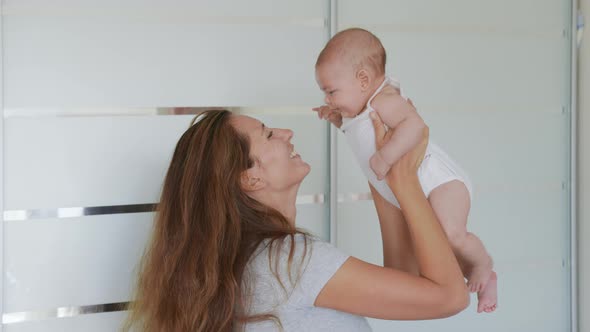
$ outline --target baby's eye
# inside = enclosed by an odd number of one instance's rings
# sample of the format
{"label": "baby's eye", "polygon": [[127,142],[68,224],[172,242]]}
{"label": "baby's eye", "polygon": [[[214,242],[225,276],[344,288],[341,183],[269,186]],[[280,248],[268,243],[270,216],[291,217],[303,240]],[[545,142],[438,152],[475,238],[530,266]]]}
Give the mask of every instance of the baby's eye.
{"label": "baby's eye", "polygon": [[335,90],[332,90],[328,92],[330,94],[328,95],[333,95],[335,92]]}
{"label": "baby's eye", "polygon": [[273,133],[273,131],[269,131],[269,135],[268,133],[267,137],[269,139],[272,137]]}

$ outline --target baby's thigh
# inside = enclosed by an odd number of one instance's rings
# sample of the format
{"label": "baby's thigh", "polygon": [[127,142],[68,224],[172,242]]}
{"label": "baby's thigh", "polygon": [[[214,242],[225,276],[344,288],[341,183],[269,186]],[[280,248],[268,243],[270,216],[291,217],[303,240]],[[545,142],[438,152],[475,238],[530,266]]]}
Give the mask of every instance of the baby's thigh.
{"label": "baby's thigh", "polygon": [[471,203],[469,190],[463,182],[458,180],[455,180],[445,183],[432,190],[428,199],[441,225],[449,237],[462,236],[468,231],[466,227]]}

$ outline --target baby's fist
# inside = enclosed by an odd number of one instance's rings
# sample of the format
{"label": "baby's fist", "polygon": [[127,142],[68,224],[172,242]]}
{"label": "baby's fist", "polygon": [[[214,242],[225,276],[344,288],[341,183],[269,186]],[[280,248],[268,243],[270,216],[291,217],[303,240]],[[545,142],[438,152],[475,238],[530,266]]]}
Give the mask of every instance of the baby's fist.
{"label": "baby's fist", "polygon": [[321,119],[325,119],[327,120],[338,128],[340,128],[342,124],[342,117],[340,113],[335,109],[332,108],[327,105],[323,105],[323,106],[313,108],[312,110],[316,112],[317,112],[319,118]]}
{"label": "baby's fist", "polygon": [[381,155],[378,150],[369,160],[371,169],[373,170],[376,175],[378,180],[380,180],[384,179],[388,172],[391,167],[381,156]]}

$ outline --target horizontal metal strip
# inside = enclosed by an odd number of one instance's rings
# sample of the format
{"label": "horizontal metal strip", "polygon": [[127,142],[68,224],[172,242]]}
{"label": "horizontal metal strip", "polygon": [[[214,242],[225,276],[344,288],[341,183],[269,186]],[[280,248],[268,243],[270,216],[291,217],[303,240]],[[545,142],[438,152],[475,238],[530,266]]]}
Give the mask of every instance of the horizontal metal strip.
{"label": "horizontal metal strip", "polygon": [[48,117],[99,117],[122,116],[142,116],[195,115],[207,110],[220,110],[225,109],[240,114],[278,114],[282,115],[289,114],[294,114],[311,115],[315,113],[309,112],[312,106],[306,107],[246,107],[224,106],[214,106],[210,107],[173,107],[117,108],[113,107],[95,108],[10,108],[4,109],[3,114],[4,118],[25,118]]}
{"label": "horizontal metal strip", "polygon": [[[492,194],[515,193],[529,194],[540,193],[564,193],[568,188],[566,182],[552,182],[550,183],[540,183],[533,185],[525,185],[527,184],[520,185],[496,183],[483,184],[478,187],[477,194]],[[373,200],[372,195],[369,191],[364,193],[350,193],[338,194],[337,199],[338,203],[342,203],[364,201]]]}
{"label": "horizontal metal strip", "polygon": [[157,24],[167,23],[172,24],[203,24],[226,25],[261,25],[284,26],[296,26],[322,28],[326,27],[326,18],[322,17],[300,16],[287,16],[271,15],[267,16],[223,15],[208,14],[201,8],[194,6],[175,7],[171,6],[156,8],[149,8],[137,6],[124,8],[120,6],[111,8],[100,6],[91,7],[87,6],[80,7],[70,6],[66,7],[46,6],[5,5],[1,14],[6,17],[41,17],[46,18],[50,17],[62,19],[78,19],[82,18],[119,20],[129,23],[135,23],[139,22]]}
{"label": "horizontal metal strip", "polygon": [[70,218],[97,215],[132,213],[142,213],[155,211],[157,204],[137,204],[135,205],[98,206],[94,207],[72,207],[66,208],[44,209],[16,210],[8,210],[4,211],[4,221],[14,221],[38,219],[59,218]]}
{"label": "horizontal metal strip", "polygon": [[351,193],[339,194],[337,195],[337,199],[338,203],[353,202],[359,201],[372,200],[372,195],[369,191],[365,193]]}
{"label": "horizontal metal strip", "polygon": [[[153,212],[157,207],[157,203],[150,203],[147,204],[85,207],[72,207],[66,208],[44,209],[14,210],[4,210],[4,221],[15,221],[39,219],[60,218],[71,218],[98,215]],[[541,193],[562,192],[567,190],[567,182],[536,183],[535,185],[525,184],[521,185],[492,183],[482,184],[477,187],[476,194],[501,193]],[[344,193],[338,194],[337,199],[338,203],[354,202],[372,200],[372,196],[370,192],[360,193]],[[300,205],[307,204],[325,204],[325,194],[309,194],[297,196],[296,204]]]}
{"label": "horizontal metal strip", "polygon": [[[559,38],[565,38],[565,27],[556,25],[531,28],[519,26],[495,25],[459,24],[424,24],[422,23],[408,24],[383,23],[385,24],[374,24],[362,25],[366,28],[372,31],[383,31],[403,33],[443,34],[447,33],[458,34],[481,34],[510,36],[512,38],[542,38],[546,39]],[[350,22],[339,22],[341,27],[346,27],[352,25]]]}
{"label": "horizontal metal strip", "polygon": [[[298,107],[241,107],[229,106],[225,107],[216,106],[212,107],[170,107],[138,108],[117,108],[113,107],[97,108],[6,108],[3,113],[4,118],[26,118],[49,117],[101,117],[124,116],[143,116],[196,115],[206,110],[217,109],[226,109],[239,114],[272,114],[283,115],[287,114],[314,115],[315,113],[309,111],[312,106],[306,107],[302,106]],[[470,105],[455,107],[451,109],[440,105],[422,105],[423,110],[422,113],[426,116],[430,115],[434,116],[442,114],[448,115],[498,114],[506,112],[522,114],[547,115],[564,115],[569,111],[566,107],[554,108],[524,108],[520,106],[506,105],[502,107],[482,106],[474,107]]]}
{"label": "horizontal metal strip", "polygon": [[[75,207],[48,209],[11,210],[4,210],[4,221],[17,221],[38,219],[61,218],[71,218],[98,215],[123,214],[126,213],[143,213],[156,211],[157,203],[150,203],[148,204],[122,205],[108,206],[82,207]],[[296,202],[298,204],[324,204],[324,194],[310,194],[308,195],[298,195]]]}
{"label": "horizontal metal strip", "polygon": [[130,302],[121,302],[117,303],[113,303],[93,305],[62,307],[52,309],[37,311],[31,311],[8,313],[4,313],[2,317],[2,324],[11,324],[34,321],[57,318],[64,318],[73,317],[86,314],[91,314],[111,312],[124,311],[126,310]]}

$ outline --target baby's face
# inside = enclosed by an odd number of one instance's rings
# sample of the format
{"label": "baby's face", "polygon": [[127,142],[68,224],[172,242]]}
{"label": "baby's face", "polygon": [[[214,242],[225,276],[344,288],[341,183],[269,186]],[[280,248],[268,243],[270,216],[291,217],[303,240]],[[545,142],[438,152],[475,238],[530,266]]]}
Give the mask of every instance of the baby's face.
{"label": "baby's face", "polygon": [[354,117],[364,109],[366,101],[366,95],[362,91],[360,82],[355,76],[353,69],[348,66],[339,65],[331,63],[324,63],[316,68],[316,80],[320,88],[325,93],[325,103],[332,108],[339,112],[345,118],[350,118]]}

